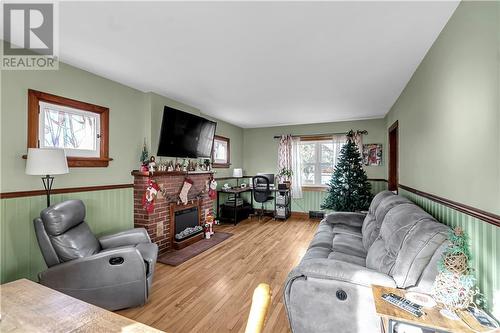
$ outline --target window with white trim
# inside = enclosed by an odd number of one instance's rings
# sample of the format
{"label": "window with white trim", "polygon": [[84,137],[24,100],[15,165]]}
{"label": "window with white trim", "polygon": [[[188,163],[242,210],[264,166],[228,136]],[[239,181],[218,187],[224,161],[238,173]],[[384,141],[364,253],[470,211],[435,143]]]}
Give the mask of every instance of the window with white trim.
{"label": "window with white trim", "polygon": [[299,144],[299,151],[301,168],[302,186],[326,186],[330,180],[338,159],[338,156],[342,147],[346,142],[342,140],[324,139],[320,140],[311,140],[301,141]]}
{"label": "window with white trim", "polygon": [[100,114],[75,108],[39,101],[39,129],[38,134],[39,146],[42,148],[64,148],[68,157],[100,157]]}

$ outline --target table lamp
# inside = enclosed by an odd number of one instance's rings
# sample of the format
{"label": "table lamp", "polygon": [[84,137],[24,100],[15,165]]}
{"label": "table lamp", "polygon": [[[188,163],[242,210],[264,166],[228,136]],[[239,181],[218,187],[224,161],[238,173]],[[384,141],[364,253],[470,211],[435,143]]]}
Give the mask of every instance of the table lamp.
{"label": "table lamp", "polygon": [[50,193],[53,183],[54,177],[50,175],[65,174],[69,172],[67,162],[66,155],[64,149],[48,148],[28,148],[27,160],[25,172],[28,175],[43,175],[42,180],[47,196],[47,207],[50,207]]}
{"label": "table lamp", "polygon": [[243,176],[243,169],[241,168],[234,168],[233,171],[233,177],[237,179],[237,187],[239,187],[239,178],[242,178]]}

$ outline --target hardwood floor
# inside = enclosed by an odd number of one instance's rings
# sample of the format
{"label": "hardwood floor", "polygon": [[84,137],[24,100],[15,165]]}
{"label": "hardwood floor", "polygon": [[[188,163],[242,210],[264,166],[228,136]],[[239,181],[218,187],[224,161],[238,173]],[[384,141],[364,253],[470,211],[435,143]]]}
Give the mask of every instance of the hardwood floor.
{"label": "hardwood floor", "polygon": [[306,219],[292,218],[285,221],[259,221],[255,218],[240,223],[236,226],[228,225],[216,226],[216,230],[233,233],[232,237],[213,248],[190,260],[176,267],[157,263],[152,293],[147,304],[142,307],[124,310],[117,313],[170,333],[197,332],[244,332],[254,288],[261,282],[269,283],[273,295],[264,332],[289,332],[289,328],[282,296],[284,282],[288,273],[302,258],[319,222]]}

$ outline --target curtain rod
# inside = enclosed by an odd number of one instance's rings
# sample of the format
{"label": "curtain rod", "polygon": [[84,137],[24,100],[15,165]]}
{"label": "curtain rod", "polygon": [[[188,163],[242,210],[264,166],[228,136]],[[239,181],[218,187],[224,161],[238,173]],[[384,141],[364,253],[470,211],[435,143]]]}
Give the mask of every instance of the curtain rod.
{"label": "curtain rod", "polygon": [[[290,136],[294,137],[304,137],[325,136],[342,135],[345,135],[349,133],[347,132],[339,132],[335,133],[331,133],[313,134],[293,135]],[[365,130],[356,130],[357,134],[367,135],[369,131]],[[277,135],[272,138],[276,139],[280,139],[281,137],[281,135]]]}

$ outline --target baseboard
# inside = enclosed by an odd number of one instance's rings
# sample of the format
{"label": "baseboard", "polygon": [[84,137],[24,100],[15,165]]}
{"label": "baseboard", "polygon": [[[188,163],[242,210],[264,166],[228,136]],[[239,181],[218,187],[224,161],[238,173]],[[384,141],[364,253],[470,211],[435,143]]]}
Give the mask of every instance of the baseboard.
{"label": "baseboard", "polygon": [[309,213],[307,212],[296,212],[292,211],[291,213],[291,217],[294,218],[305,219],[309,219]]}

